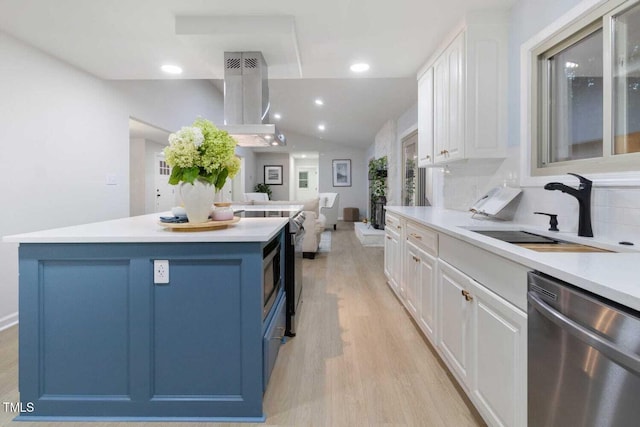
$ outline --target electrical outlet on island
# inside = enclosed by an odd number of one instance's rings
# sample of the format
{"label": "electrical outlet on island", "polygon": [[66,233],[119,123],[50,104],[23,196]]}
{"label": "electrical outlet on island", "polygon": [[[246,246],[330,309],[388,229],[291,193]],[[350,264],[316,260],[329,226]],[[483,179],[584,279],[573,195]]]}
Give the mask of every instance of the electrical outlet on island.
{"label": "electrical outlet on island", "polygon": [[169,284],[169,260],[154,260],[154,284]]}

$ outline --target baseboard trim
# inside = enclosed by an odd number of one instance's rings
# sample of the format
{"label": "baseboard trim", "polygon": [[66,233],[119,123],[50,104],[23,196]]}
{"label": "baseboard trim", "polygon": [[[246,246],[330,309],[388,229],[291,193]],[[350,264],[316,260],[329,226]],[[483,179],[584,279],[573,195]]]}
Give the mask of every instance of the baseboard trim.
{"label": "baseboard trim", "polygon": [[0,331],[7,329],[17,324],[18,324],[19,319],[18,312],[9,315],[2,318],[0,318]]}

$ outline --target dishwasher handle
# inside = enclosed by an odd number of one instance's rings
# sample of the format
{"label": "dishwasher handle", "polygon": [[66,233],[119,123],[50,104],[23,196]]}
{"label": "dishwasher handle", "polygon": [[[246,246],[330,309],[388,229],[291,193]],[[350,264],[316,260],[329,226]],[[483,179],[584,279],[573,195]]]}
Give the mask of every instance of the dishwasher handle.
{"label": "dishwasher handle", "polygon": [[575,337],[604,354],[614,362],[636,374],[640,374],[640,357],[593,332],[584,327],[555,310],[547,304],[533,291],[528,291],[528,298],[529,301],[535,309],[556,325],[570,333]]}

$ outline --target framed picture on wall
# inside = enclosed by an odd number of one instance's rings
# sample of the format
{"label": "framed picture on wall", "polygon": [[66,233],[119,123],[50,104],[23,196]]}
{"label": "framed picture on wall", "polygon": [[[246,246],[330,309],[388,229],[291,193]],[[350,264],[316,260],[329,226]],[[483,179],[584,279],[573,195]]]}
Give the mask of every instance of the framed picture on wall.
{"label": "framed picture on wall", "polygon": [[264,165],[264,183],[268,185],[283,185],[283,165]]}
{"label": "framed picture on wall", "polygon": [[333,162],[333,187],[351,187],[351,159],[334,159]]}

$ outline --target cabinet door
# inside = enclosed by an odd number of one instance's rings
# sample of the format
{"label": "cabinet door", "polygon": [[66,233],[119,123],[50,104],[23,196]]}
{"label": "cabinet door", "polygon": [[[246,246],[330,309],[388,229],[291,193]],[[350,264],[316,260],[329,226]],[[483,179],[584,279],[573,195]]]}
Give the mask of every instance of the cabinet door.
{"label": "cabinet door", "polygon": [[418,167],[424,167],[433,163],[434,135],[434,97],[433,86],[434,72],[433,68],[429,68],[422,77],[418,80]]}
{"label": "cabinet door", "polygon": [[385,243],[384,264],[385,274],[392,289],[400,296],[399,281],[399,276],[398,272],[399,268],[398,264],[400,260],[399,257],[399,237],[398,235],[387,230],[385,234]]}
{"label": "cabinet door", "polygon": [[464,157],[464,142],[465,138],[464,129],[465,119],[464,115],[465,89],[464,67],[465,37],[464,33],[460,33],[445,52],[447,62],[448,82],[448,135],[444,158],[448,161],[459,159]]}
{"label": "cabinet door", "polygon": [[433,155],[435,163],[441,162],[445,160],[445,150],[448,145],[448,134],[449,130],[448,121],[448,96],[449,91],[448,74],[448,68],[447,57],[443,54],[436,62],[433,67],[434,73],[434,120],[433,124],[434,128],[433,132],[434,138],[434,151]]}
{"label": "cabinet door", "polygon": [[420,251],[416,246],[409,242],[405,242],[405,246],[406,250],[404,260],[405,269],[404,271],[406,297],[405,305],[413,317],[418,321],[419,316],[418,309],[420,298],[420,265],[421,261],[420,256]]}
{"label": "cabinet door", "polygon": [[476,282],[471,281],[474,311],[473,316],[474,337],[473,344],[473,377],[471,383],[472,399],[490,425],[521,426],[526,424],[526,412],[527,408],[526,391],[527,323],[526,314],[508,302]]}
{"label": "cabinet door", "polygon": [[439,318],[438,323],[440,328],[438,336],[439,344],[444,360],[465,389],[468,385],[470,353],[469,348],[471,330],[470,325],[472,310],[472,303],[466,300],[462,293],[469,291],[469,278],[443,261],[438,260],[438,295],[440,303]]}
{"label": "cabinet door", "polygon": [[432,344],[436,345],[436,317],[437,301],[435,268],[436,264],[436,259],[424,251],[420,250],[419,255],[420,260],[418,269],[419,287],[419,298],[417,310],[418,314],[418,324]]}

